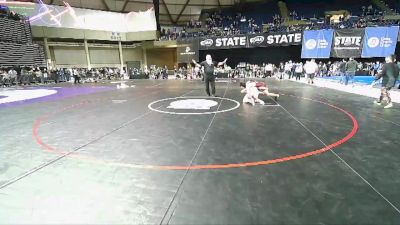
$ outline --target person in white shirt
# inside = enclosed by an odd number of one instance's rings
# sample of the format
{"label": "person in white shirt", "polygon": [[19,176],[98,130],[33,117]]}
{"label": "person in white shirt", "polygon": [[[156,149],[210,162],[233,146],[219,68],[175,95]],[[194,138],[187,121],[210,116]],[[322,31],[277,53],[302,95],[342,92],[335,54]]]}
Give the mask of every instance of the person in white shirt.
{"label": "person in white shirt", "polygon": [[10,82],[11,84],[15,83],[18,84],[18,78],[17,80],[18,75],[17,71],[13,68],[12,69],[8,71],[8,75],[10,78]]}
{"label": "person in white shirt", "polygon": [[12,71],[16,71],[14,69],[10,69],[8,72],[8,76],[10,79],[11,83],[13,83],[13,81],[16,77],[16,74],[14,77],[14,72]]}
{"label": "person in white shirt", "polygon": [[295,72],[296,80],[300,80],[301,77],[303,73],[303,64],[304,63],[300,62],[296,64],[295,65]]}
{"label": "person in white shirt", "polygon": [[286,63],[284,68],[285,72],[285,73],[288,77],[290,80],[292,76],[292,69],[293,65],[292,61],[290,61]]}
{"label": "person in white shirt", "polygon": [[0,70],[0,87],[5,86],[9,79],[8,76],[8,74],[4,68],[4,71],[1,67]]}
{"label": "person in white shirt", "polygon": [[73,70],[73,72],[74,84],[79,83],[80,83],[80,76],[78,71],[75,67]]}
{"label": "person in white shirt", "polygon": [[201,77],[200,68],[201,67],[195,66],[194,65],[194,70],[195,76],[193,77],[200,78]]}
{"label": "person in white shirt", "polygon": [[129,76],[128,73],[125,72],[125,69],[120,70],[121,72],[120,71],[121,75],[121,78],[124,80],[129,80]]}
{"label": "person in white shirt", "polygon": [[273,67],[271,63],[269,63],[265,66],[266,76],[267,77],[272,77]]}
{"label": "person in white shirt", "polygon": [[311,60],[306,62],[304,66],[304,70],[306,74],[308,81],[309,84],[314,84],[314,78],[316,74],[318,71],[318,66],[316,62],[315,63],[315,59],[311,59]]}
{"label": "person in white shirt", "polygon": [[42,77],[43,73],[42,75],[42,72],[38,66],[35,71],[35,78],[37,82],[41,82],[43,78]]}
{"label": "person in white shirt", "polygon": [[46,68],[44,68],[42,75],[43,81],[42,79],[42,83],[47,83],[48,81],[48,72]]}

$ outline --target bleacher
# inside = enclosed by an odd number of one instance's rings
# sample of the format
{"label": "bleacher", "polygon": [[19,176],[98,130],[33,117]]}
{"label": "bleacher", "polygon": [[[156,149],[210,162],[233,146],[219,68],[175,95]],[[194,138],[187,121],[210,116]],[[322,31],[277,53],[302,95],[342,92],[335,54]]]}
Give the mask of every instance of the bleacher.
{"label": "bleacher", "polygon": [[335,0],[317,1],[301,0],[303,1],[295,0],[285,0],[288,7],[289,11],[296,11],[298,15],[303,16],[307,18],[312,18],[316,17],[317,18],[324,17],[326,11],[346,10],[351,12],[352,14],[357,16],[362,14],[362,7],[372,5],[372,0]]}
{"label": "bleacher", "polygon": [[[277,32],[300,31],[307,29],[330,29],[363,28],[369,26],[383,26],[400,25],[400,20],[397,18],[386,18],[390,10],[389,5],[394,9],[400,5],[400,0],[328,0],[324,1],[310,0],[271,0],[264,2],[259,2],[239,3],[231,7],[226,8],[210,9],[203,10],[200,17],[203,27],[191,27],[183,28],[184,32],[177,32],[165,36],[160,39],[186,39],[195,37],[216,36],[264,32]],[[344,16],[341,21],[336,21],[332,23],[325,17],[325,13],[333,11],[342,11]],[[386,3],[376,2],[378,1],[383,1]],[[252,23],[248,23],[250,19]]]}
{"label": "bleacher", "polygon": [[14,66],[28,66],[35,65],[35,60],[36,56],[35,45],[31,44],[25,44],[6,42],[0,42],[0,65],[5,66],[11,67]]}
{"label": "bleacher", "polygon": [[33,44],[34,46],[34,54],[35,56],[34,61],[35,65],[40,67],[44,67],[46,66],[46,62],[44,49],[43,45],[37,44]]}
{"label": "bleacher", "polygon": [[7,18],[8,17],[0,17],[0,66],[12,67],[15,66],[35,66],[33,65],[41,66],[45,65],[45,60],[43,48],[36,44],[32,44],[32,34],[29,22],[23,21],[19,21]]}
{"label": "bleacher", "polygon": [[397,12],[399,12],[400,10],[400,1],[396,0],[382,0],[389,8],[396,11]]}
{"label": "bleacher", "polygon": [[286,0],[287,7],[289,11],[290,12],[295,11],[299,16],[303,16],[306,18],[319,18],[324,16],[325,8],[326,4],[332,4],[331,2],[334,0],[329,0],[326,2],[303,1],[290,0]]}
{"label": "bleacher", "polygon": [[1,18],[0,16],[0,41],[19,43],[32,43],[32,37],[30,28],[29,23],[25,22],[16,21],[11,19],[5,18]]}
{"label": "bleacher", "polygon": [[262,25],[263,23],[267,23],[272,22],[273,15],[275,14],[279,14],[279,10],[278,6],[277,1],[271,0],[272,1],[261,3],[250,3],[241,5],[239,11],[237,8],[233,8],[229,9],[234,11],[230,13],[234,15],[238,12],[240,13],[247,18],[251,18],[254,19],[257,25]]}
{"label": "bleacher", "polygon": [[247,20],[252,18],[255,22],[255,24],[261,27],[263,24],[272,22],[274,14],[279,14],[279,10],[278,5],[276,0],[271,0],[267,2],[257,3],[248,3],[242,4],[238,6],[215,10],[203,10],[202,13],[201,18],[208,17],[203,15],[205,14],[210,15],[216,12],[223,18],[222,23],[222,27],[228,27],[232,22],[231,20],[225,19],[230,17],[235,20],[236,16],[239,14],[247,19],[246,22],[237,21],[239,25],[240,31],[243,33],[249,32],[248,24]]}

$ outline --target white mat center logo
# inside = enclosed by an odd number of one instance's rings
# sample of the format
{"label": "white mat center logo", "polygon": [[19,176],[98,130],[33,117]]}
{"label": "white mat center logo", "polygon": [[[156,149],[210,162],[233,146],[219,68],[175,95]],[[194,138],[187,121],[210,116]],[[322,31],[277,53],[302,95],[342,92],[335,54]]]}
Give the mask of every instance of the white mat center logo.
{"label": "white mat center logo", "polygon": [[183,109],[202,110],[210,110],[212,106],[213,107],[219,104],[218,103],[218,102],[212,100],[200,99],[187,99],[183,100],[180,100],[169,103],[171,104],[166,108],[179,109]]}

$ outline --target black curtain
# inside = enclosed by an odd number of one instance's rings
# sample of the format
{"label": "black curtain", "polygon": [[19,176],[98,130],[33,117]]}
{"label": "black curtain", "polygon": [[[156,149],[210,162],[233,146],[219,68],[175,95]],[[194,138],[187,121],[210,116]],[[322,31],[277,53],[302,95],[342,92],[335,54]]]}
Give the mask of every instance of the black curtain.
{"label": "black curtain", "polygon": [[222,61],[226,58],[228,58],[227,64],[232,67],[236,67],[239,62],[245,62],[253,64],[272,63],[277,64],[281,62],[290,60],[295,61],[301,61],[301,44],[296,46],[279,47],[257,48],[237,49],[215,50],[204,50],[200,51],[200,61],[204,61],[206,54],[210,54],[214,61]]}

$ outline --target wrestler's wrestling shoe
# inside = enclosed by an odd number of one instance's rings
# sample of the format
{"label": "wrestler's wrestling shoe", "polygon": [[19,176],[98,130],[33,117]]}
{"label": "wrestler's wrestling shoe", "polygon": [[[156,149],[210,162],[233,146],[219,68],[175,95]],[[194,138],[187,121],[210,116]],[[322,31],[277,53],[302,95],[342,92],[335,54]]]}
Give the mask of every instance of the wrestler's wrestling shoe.
{"label": "wrestler's wrestling shoe", "polygon": [[385,109],[393,107],[393,105],[391,101],[389,104],[388,104],[384,107]]}
{"label": "wrestler's wrestling shoe", "polygon": [[381,105],[381,102],[377,100],[376,101],[375,99],[374,104],[379,105]]}
{"label": "wrestler's wrestling shoe", "polygon": [[260,99],[255,102],[258,103],[261,105],[265,105],[265,102],[262,100]]}

